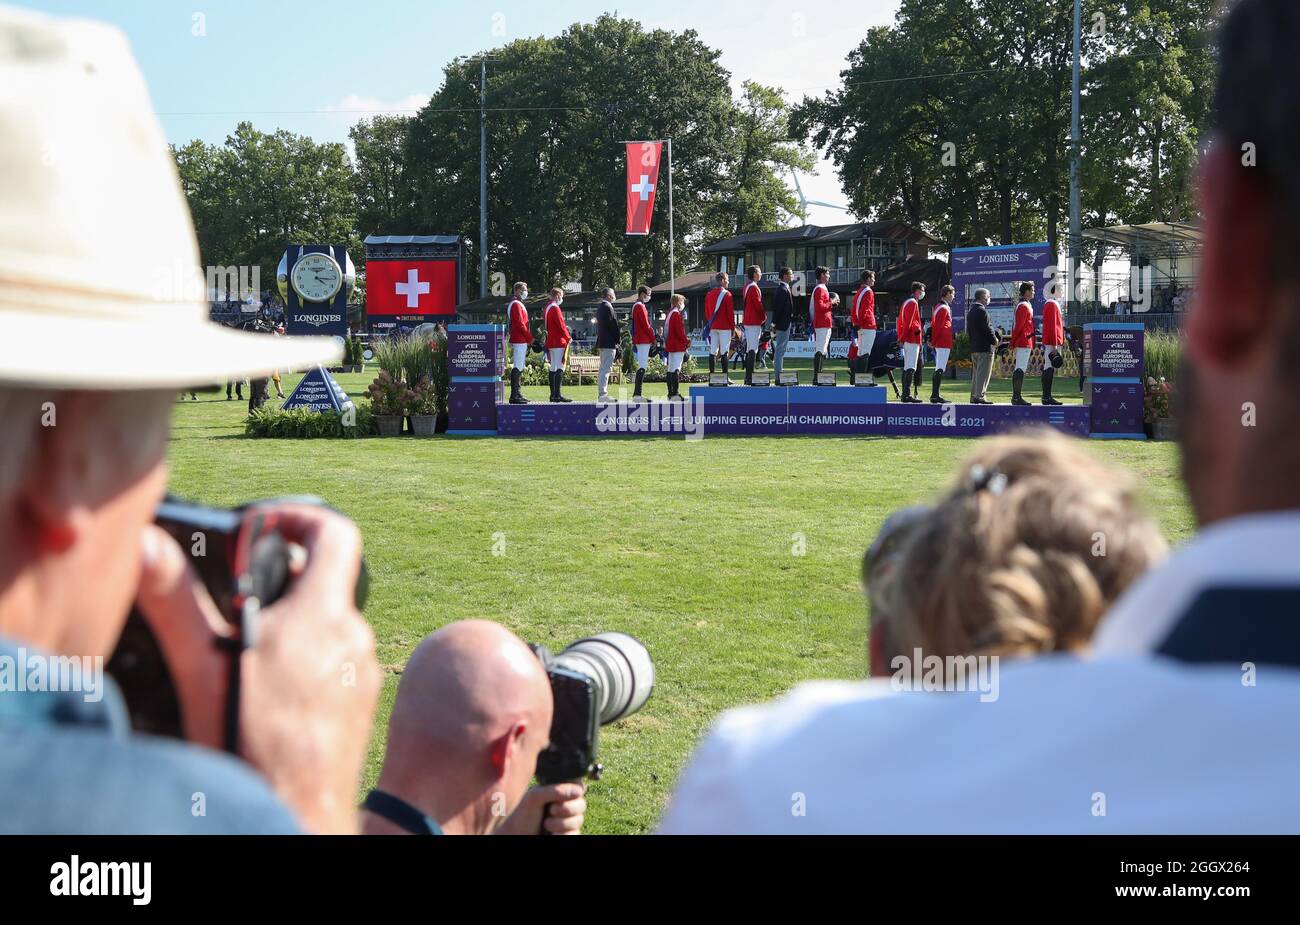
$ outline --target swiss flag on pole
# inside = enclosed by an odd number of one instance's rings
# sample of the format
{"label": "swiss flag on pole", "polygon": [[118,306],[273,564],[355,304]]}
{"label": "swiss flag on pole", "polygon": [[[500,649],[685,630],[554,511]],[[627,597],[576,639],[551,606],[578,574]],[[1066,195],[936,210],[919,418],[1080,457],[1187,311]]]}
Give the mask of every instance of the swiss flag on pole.
{"label": "swiss flag on pole", "polygon": [[657,188],[662,142],[655,141],[627,142],[627,231],[627,235],[645,235],[649,233]]}

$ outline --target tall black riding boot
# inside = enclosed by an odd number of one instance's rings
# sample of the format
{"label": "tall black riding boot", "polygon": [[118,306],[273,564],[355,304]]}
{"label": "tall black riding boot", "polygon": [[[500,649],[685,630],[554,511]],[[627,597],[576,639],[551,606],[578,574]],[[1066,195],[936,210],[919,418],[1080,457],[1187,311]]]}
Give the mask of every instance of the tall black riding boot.
{"label": "tall black riding boot", "polygon": [[940,369],[936,369],[933,376],[930,403],[942,403],[944,400],[940,393],[940,389],[944,374],[944,370]]}
{"label": "tall black riding boot", "polygon": [[728,354],[724,353],[720,355],[721,369],[724,376],[729,376],[729,369]]}
{"label": "tall black riding boot", "polygon": [[678,398],[678,378],[679,374],[675,372],[667,372],[668,398],[671,400]]}
{"label": "tall black riding boot", "polygon": [[856,381],[858,362],[856,359],[847,364],[848,375],[850,386],[856,385]]}
{"label": "tall black riding boot", "polygon": [[1044,367],[1042,375],[1042,397],[1041,404],[1049,406],[1061,405],[1061,402],[1053,398],[1052,392],[1055,370],[1056,369],[1049,364]]}
{"label": "tall black riding boot", "polygon": [[633,399],[642,397],[642,392],[645,370],[640,368],[636,369]]}
{"label": "tall black riding boot", "polygon": [[915,400],[912,396],[911,392],[914,375],[914,371],[910,369],[904,369],[903,376],[903,383],[901,399],[902,402],[911,402]]}
{"label": "tall black riding boot", "polygon": [[521,373],[519,369],[512,368],[510,372],[510,385],[511,389],[509,403],[514,404],[523,404],[529,402],[522,396],[521,389]]}
{"label": "tall black riding boot", "polygon": [[756,359],[756,353],[753,349],[746,352],[745,361],[745,385],[753,385],[753,375]]}
{"label": "tall black riding boot", "polygon": [[918,360],[918,363],[913,380],[913,397],[915,401],[921,401],[920,397],[920,392],[923,386],[924,374],[924,366],[922,360]]}
{"label": "tall black riding boot", "polygon": [[717,355],[711,353],[709,356],[709,370],[711,376],[716,372],[716,359]]}
{"label": "tall black riding boot", "polygon": [[564,370],[560,369],[554,373],[555,379],[555,385],[554,387],[555,395],[554,402],[567,403],[573,400],[565,397],[561,393],[561,389]]}
{"label": "tall black riding boot", "polygon": [[558,384],[556,371],[552,370],[548,372],[548,379],[550,390],[549,402],[554,402],[558,401]]}
{"label": "tall black riding boot", "polygon": [[813,369],[813,384],[816,385],[822,368],[822,355],[820,352],[816,352],[814,356]]}
{"label": "tall black riding boot", "polygon": [[1013,374],[1013,394],[1011,402],[1014,405],[1029,405],[1030,403],[1022,397],[1023,382],[1025,377],[1025,371],[1021,369],[1016,369]]}

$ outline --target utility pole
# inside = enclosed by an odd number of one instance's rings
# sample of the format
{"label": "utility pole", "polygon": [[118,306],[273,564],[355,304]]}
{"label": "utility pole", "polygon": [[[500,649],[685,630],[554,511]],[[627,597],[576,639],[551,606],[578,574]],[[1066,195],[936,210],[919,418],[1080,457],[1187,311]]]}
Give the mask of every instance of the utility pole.
{"label": "utility pole", "polygon": [[1072,290],[1066,294],[1068,301],[1068,312],[1076,307],[1077,284],[1081,255],[1080,200],[1079,179],[1081,142],[1080,119],[1081,25],[1081,0],[1074,0],[1073,36],[1072,103],[1071,159],[1070,168],[1068,264],[1067,281]]}
{"label": "utility pole", "polygon": [[[486,56],[480,59],[480,232],[479,237],[480,277],[479,298],[486,298],[488,293],[487,212],[486,134]],[[1076,6],[1076,21],[1079,13]],[[1077,75],[1076,77],[1076,94],[1077,92]]]}

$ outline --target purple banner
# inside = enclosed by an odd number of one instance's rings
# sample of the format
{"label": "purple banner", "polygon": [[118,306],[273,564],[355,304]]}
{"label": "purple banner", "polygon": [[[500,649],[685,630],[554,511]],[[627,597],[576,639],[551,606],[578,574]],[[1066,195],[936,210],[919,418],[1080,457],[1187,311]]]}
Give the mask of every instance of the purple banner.
{"label": "purple banner", "polygon": [[[633,402],[501,405],[497,417],[498,433],[508,436],[684,436],[693,440],[713,434],[787,435],[840,434],[977,437],[1032,425],[1046,425],[1076,436],[1088,436],[1089,409],[1081,405],[1059,407],[955,404],[918,406],[898,403],[827,401],[781,401],[774,394],[771,402],[706,398],[694,394],[688,402]],[[797,390],[769,389],[773,393]],[[812,386],[798,391],[815,391]],[[735,387],[735,393],[749,392]]]}
{"label": "purple banner", "polygon": [[989,313],[993,328],[1001,326],[1009,330],[1014,308],[1019,301],[1018,283],[1035,282],[1036,292],[1032,302],[1036,321],[1041,319],[1045,284],[1056,264],[1047,243],[987,247],[954,248],[952,252],[952,284],[956,291],[951,308],[955,332],[965,330],[966,306],[970,304],[977,289],[986,287],[990,292]]}
{"label": "purple banner", "polygon": [[496,325],[449,325],[447,330],[448,338],[448,355],[451,377],[500,377],[504,371],[503,327]]}
{"label": "purple banner", "polygon": [[1085,326],[1085,370],[1087,376],[1099,378],[1123,378],[1144,379],[1144,327],[1140,324],[1108,325],[1099,324]]}
{"label": "purple banner", "polygon": [[511,407],[499,404],[504,399],[502,383],[497,381],[452,382],[449,387],[448,406],[448,432],[495,432],[498,428],[497,407]]}
{"label": "purple banner", "polygon": [[1144,387],[1139,383],[1092,382],[1087,397],[1091,412],[1090,432],[1093,437],[1121,436],[1138,438],[1144,436]]}

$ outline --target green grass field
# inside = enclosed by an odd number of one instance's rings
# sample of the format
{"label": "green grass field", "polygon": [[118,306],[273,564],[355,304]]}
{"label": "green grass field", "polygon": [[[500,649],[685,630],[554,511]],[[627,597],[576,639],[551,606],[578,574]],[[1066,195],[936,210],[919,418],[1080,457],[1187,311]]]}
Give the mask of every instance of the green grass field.
{"label": "green grass field", "polygon": [[[246,439],[243,435],[244,403],[224,401],[224,393],[177,404],[170,453],[172,491],[219,506],[277,495],[314,492],[360,523],[372,576],[368,615],[387,677],[364,783],[373,783],[382,755],[384,728],[403,661],[422,636],[450,621],[468,617],[499,620],[524,638],[557,649],[584,634],[614,628],[639,636],[655,657],[658,674],[654,695],[641,713],[602,731],[603,779],[590,787],[586,832],[633,833],[652,830],[692,745],[721,709],[773,697],[805,679],[863,676],[866,612],[858,587],[859,557],[886,515],[897,507],[926,498],[946,483],[972,441],[949,438],[810,438],[606,439],[408,438],[298,441]],[[1177,476],[1177,453],[1171,444],[1099,442],[1092,449],[1135,473],[1170,542],[1188,538],[1194,525]],[[357,396],[373,376],[369,373],[338,376],[344,389]],[[593,385],[565,389],[575,399],[595,399]],[[1079,400],[1072,381],[1057,390],[1061,400]],[[1005,401],[1010,385],[996,381],[991,397]],[[962,397],[969,383],[956,383],[949,397]],[[1038,396],[1039,383],[1030,379],[1025,395]],[[528,390],[530,398],[545,398],[545,387]]]}

